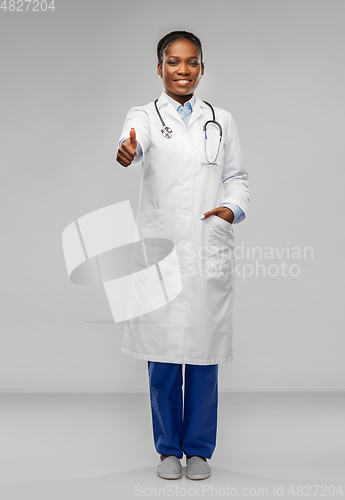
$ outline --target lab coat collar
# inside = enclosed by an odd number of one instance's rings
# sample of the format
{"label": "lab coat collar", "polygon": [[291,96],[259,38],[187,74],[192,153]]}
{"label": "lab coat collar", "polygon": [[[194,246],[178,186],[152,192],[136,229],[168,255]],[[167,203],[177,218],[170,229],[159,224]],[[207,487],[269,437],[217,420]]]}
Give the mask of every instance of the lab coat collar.
{"label": "lab coat collar", "polygon": [[[180,124],[186,129],[185,125],[182,120],[180,116],[168,98],[166,93],[163,91],[160,96],[157,103],[158,108],[161,113],[161,109],[165,108],[168,113]],[[197,120],[202,114],[204,109],[209,107],[195,94],[195,102],[191,116],[187,128],[189,128],[195,120]],[[169,125],[167,122],[166,124],[168,127]]]}
{"label": "lab coat collar", "polygon": [[[169,101],[173,106],[176,110],[181,106],[183,106],[177,101],[176,101],[166,94]],[[190,103],[192,111],[194,110],[195,102],[195,94],[193,94],[189,101],[186,101]]]}

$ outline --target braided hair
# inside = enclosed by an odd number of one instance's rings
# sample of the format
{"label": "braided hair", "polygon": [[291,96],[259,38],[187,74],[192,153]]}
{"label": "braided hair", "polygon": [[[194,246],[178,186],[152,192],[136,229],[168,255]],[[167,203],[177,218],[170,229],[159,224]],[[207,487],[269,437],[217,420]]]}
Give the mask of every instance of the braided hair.
{"label": "braided hair", "polygon": [[199,38],[191,32],[183,31],[172,31],[164,36],[164,37],[160,39],[157,45],[157,55],[158,61],[161,65],[163,62],[163,58],[169,44],[174,41],[184,39],[188,40],[194,44],[198,49],[200,56],[201,60],[201,64],[203,64],[203,55],[201,42]]}

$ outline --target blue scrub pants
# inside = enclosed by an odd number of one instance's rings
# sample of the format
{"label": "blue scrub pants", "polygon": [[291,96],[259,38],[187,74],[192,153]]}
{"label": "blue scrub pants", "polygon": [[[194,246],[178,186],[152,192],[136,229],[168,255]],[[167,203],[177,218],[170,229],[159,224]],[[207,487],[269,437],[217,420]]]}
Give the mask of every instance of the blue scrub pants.
{"label": "blue scrub pants", "polygon": [[184,397],[184,406],[182,388],[183,376],[182,372],[183,364],[178,364],[148,361],[148,367],[153,433],[156,451],[160,454],[172,454],[182,459],[183,453],[187,456],[196,455],[211,459],[216,443],[218,396],[218,365],[197,365],[185,364]]}

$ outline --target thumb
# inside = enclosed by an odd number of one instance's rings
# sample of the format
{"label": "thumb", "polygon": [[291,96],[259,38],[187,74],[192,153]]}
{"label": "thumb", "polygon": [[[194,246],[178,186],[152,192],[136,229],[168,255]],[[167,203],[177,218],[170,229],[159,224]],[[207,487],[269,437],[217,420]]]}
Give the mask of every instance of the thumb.
{"label": "thumb", "polygon": [[136,134],[136,133],[134,128],[131,128],[130,133],[130,138],[131,144],[134,148],[135,149],[137,145]]}
{"label": "thumb", "polygon": [[217,209],[213,209],[213,210],[206,212],[202,215],[201,214],[200,219],[204,219],[207,218],[212,215],[216,215],[218,211]]}

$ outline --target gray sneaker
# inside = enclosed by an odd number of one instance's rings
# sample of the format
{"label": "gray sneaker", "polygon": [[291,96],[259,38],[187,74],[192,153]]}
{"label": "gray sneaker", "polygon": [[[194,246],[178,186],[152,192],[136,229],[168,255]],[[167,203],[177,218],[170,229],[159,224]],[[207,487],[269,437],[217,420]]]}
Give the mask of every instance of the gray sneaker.
{"label": "gray sneaker", "polygon": [[197,456],[192,456],[189,460],[186,456],[186,475],[188,479],[196,480],[201,479],[205,479],[209,477],[211,472],[211,466],[206,461],[201,458]]}
{"label": "gray sneaker", "polygon": [[168,479],[177,479],[182,477],[182,468],[179,457],[173,456],[168,456],[163,461],[162,459],[157,467],[157,473],[161,478]]}

